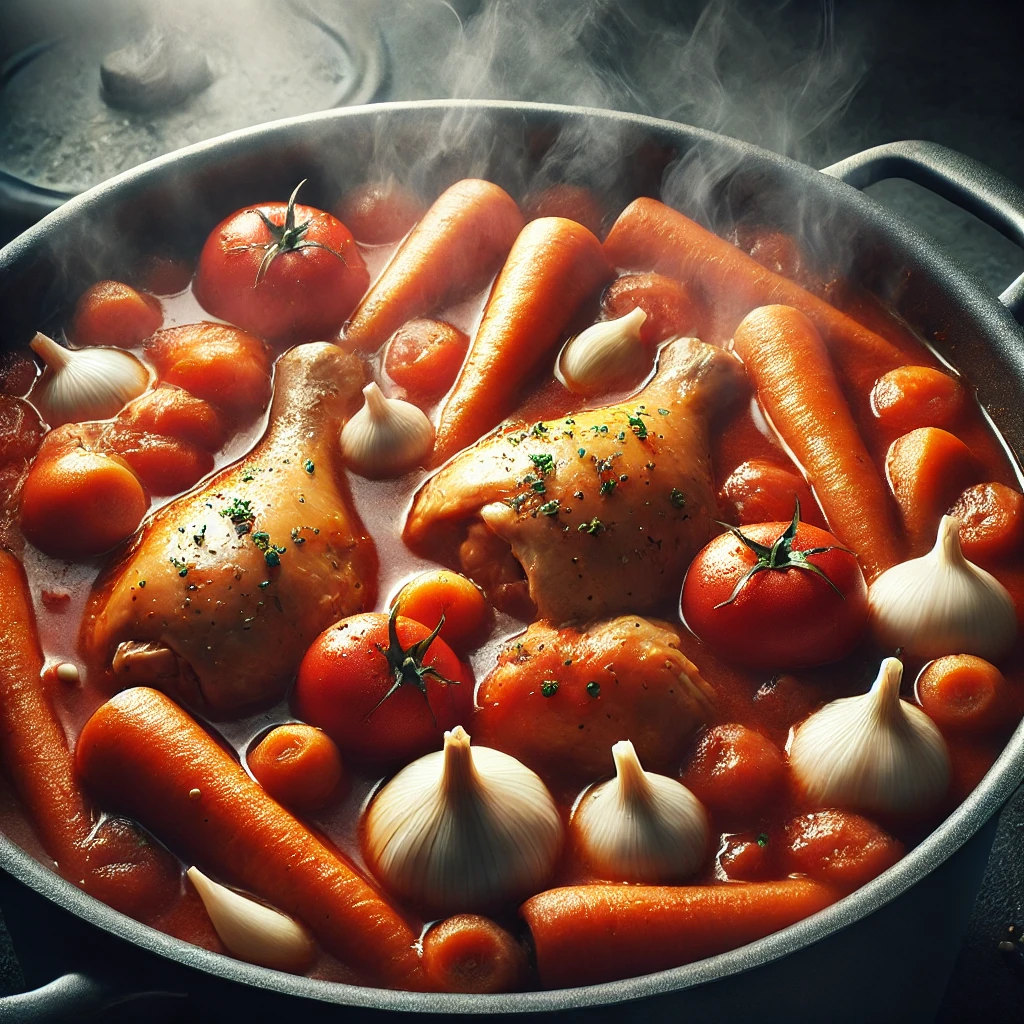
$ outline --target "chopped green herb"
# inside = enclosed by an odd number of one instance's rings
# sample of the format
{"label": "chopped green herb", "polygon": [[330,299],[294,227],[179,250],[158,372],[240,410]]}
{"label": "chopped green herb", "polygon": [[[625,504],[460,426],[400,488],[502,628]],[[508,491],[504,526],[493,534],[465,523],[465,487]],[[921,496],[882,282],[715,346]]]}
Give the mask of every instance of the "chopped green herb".
{"label": "chopped green herb", "polygon": [[264,554],[265,562],[269,567],[275,567],[280,565],[280,550],[276,547],[267,550]]}
{"label": "chopped green herb", "polygon": [[528,456],[539,474],[543,476],[550,472],[554,469],[554,460],[552,455],[548,453],[543,453],[539,454],[532,454]]}
{"label": "chopped green herb", "polygon": [[621,441],[625,440],[626,435],[624,431],[620,431],[616,436],[617,439]]}
{"label": "chopped green herb", "polygon": [[564,420],[565,424],[570,425],[575,425],[575,421],[576,422],[574,418],[569,417]]}
{"label": "chopped green herb", "polygon": [[613,479],[603,480],[599,489],[600,496],[606,496],[612,493],[615,489],[617,485],[617,481]]}
{"label": "chopped green herb", "polygon": [[539,494],[546,494],[546,486],[542,480],[538,480],[531,484],[531,489],[535,492]]}
{"label": "chopped green herb", "polygon": [[641,417],[651,415],[642,411],[642,405],[635,415],[631,415],[626,418],[629,425],[640,440],[646,439],[648,435],[648,430]]}
{"label": "chopped green herb", "polygon": [[578,456],[581,458],[585,456],[586,454],[586,449],[582,447],[578,449]]}
{"label": "chopped green herb", "polygon": [[546,516],[556,516],[559,512],[559,503],[557,499],[542,504],[538,509],[539,513]]}
{"label": "chopped green herb", "polygon": [[549,428],[542,422],[537,422],[531,429],[531,433],[536,437],[541,437],[548,433]]}
{"label": "chopped green herb", "polygon": [[599,683],[595,681],[591,681],[586,684],[586,691],[590,696],[595,698],[599,696],[601,691],[601,688]]}
{"label": "chopped green herb", "polygon": [[188,568],[187,564],[183,559],[179,559],[175,557],[171,557],[169,560],[174,567],[178,570],[178,574],[181,578],[187,576],[188,572]]}
{"label": "chopped green herb", "polygon": [[530,496],[527,494],[519,494],[507,500],[507,504],[517,513],[521,511],[522,506]]}
{"label": "chopped green herb", "polygon": [[302,537],[299,532],[304,527],[294,527],[291,531],[291,538],[294,544],[305,544],[306,538]]}
{"label": "chopped green herb", "polygon": [[587,523],[580,524],[576,529],[580,532],[584,532],[590,535],[596,535],[606,530],[603,524],[596,516]]}
{"label": "chopped green herb", "polygon": [[139,580],[138,583],[139,588],[140,588],[144,589],[146,585],[146,580]]}
{"label": "chopped green herb", "polygon": [[542,697],[549,698],[555,695],[559,688],[559,683],[555,680],[543,680],[541,687]]}
{"label": "chopped green herb", "polygon": [[660,408],[657,410],[659,414],[664,416],[669,414],[669,409]]}
{"label": "chopped green herb", "polygon": [[306,459],[303,464],[304,470],[309,474],[313,474],[315,469],[314,462],[310,459]]}
{"label": "chopped green herb", "polygon": [[270,580],[263,580],[258,585],[260,589],[266,589],[270,584]]}
{"label": "chopped green herb", "polygon": [[769,844],[769,837],[767,833],[762,832],[758,834],[756,838],[756,842],[759,847],[764,848]]}
{"label": "chopped green herb", "polygon": [[670,493],[670,500],[673,506],[680,509],[684,507],[686,503],[685,495],[679,489],[674,487]]}
{"label": "chopped green herb", "polygon": [[193,540],[196,545],[201,545],[204,541],[207,528],[207,524],[204,523],[199,531],[193,535]]}
{"label": "chopped green herb", "polygon": [[243,482],[251,482],[255,479],[251,472],[248,472],[241,478]]}
{"label": "chopped green herb", "polygon": [[253,521],[255,515],[251,501],[235,498],[219,514],[236,524]]}

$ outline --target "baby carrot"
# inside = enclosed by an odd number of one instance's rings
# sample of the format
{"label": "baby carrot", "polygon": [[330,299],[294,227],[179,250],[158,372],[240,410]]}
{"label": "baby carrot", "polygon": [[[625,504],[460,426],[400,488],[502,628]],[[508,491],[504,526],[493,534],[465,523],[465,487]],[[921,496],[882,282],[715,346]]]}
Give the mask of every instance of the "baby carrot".
{"label": "baby carrot", "polygon": [[897,347],[790,280],[766,268],[737,248],[673,209],[651,198],[638,198],[620,214],[603,244],[610,263],[620,269],[653,270],[702,287],[712,304],[736,307],[738,317],[759,306],[777,303],[791,306],[803,312],[827,340],[833,355],[845,374],[852,377],[868,359],[873,367],[882,364],[892,368],[907,361]]}
{"label": "baby carrot", "polygon": [[506,930],[488,918],[470,914],[462,914],[447,919],[430,929],[423,941],[423,959],[424,969],[433,986],[440,991],[471,993],[497,993],[513,991],[521,986],[527,969],[526,953],[522,945]]}
{"label": "baby carrot", "polygon": [[486,285],[501,266],[524,222],[516,202],[498,186],[479,179],[466,179],[453,184],[429,208],[357,307],[344,333],[349,346],[360,352],[375,352],[405,321],[430,314],[469,296]]}
{"label": "baby carrot", "polygon": [[901,560],[898,527],[886,486],[872,462],[844,398],[827,351],[813,323],[798,310],[785,306],[765,306],[750,313],[737,328],[734,338],[735,348],[756,388],[758,400],[802,468],[833,533],[857,554],[869,578]]}
{"label": "baby carrot", "polygon": [[435,460],[439,462],[477,440],[512,410],[519,388],[556,344],[583,303],[612,276],[598,239],[588,229],[569,219],[549,217],[532,221],[521,231],[494,285],[477,332],[456,384],[441,412],[435,444]]}
{"label": "baby carrot", "polygon": [[53,684],[53,676],[42,677],[43,659],[37,636],[30,595],[22,568],[14,556],[0,550],[0,753],[7,773],[30,816],[42,845],[62,875],[93,895],[126,912],[144,916],[172,896],[177,884],[177,871],[170,872],[154,848],[122,822],[110,822],[96,831],[97,816],[84,796],[75,777],[73,759],[49,689]]}
{"label": "baby carrot", "polygon": [[543,987],[551,989],[586,985],[652,973],[712,956],[759,939],[821,910],[837,900],[841,893],[828,886],[808,880],[693,886],[578,885],[550,890],[527,900],[519,910],[533,936],[538,971]]}
{"label": "baby carrot", "polygon": [[139,687],[121,692],[97,710],[81,732],[76,751],[77,771],[103,802],[135,817],[181,854],[305,922],[329,952],[391,987],[418,989],[424,986],[414,935],[406,921],[348,863],[271,798],[216,741],[170,699],[155,690]]}
{"label": "baby carrot", "polygon": [[1024,548],[1024,495],[1000,482],[977,484],[964,490],[948,512],[960,521],[959,535],[962,551],[967,558],[987,568],[1012,559]]}

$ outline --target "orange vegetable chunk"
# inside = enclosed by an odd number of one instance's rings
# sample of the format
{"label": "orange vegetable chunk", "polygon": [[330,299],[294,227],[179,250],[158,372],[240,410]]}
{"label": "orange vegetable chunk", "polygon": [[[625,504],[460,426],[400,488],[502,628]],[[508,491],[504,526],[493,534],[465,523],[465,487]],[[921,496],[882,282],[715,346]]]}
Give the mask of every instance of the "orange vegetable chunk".
{"label": "orange vegetable chunk", "polygon": [[1017,718],[1007,681],[998,668],[980,657],[960,654],[942,657],[930,663],[918,678],[916,685],[917,699],[922,708],[943,732],[979,735],[991,734],[1015,724]]}
{"label": "orange vegetable chunk", "polygon": [[947,427],[957,418],[964,404],[964,388],[951,374],[932,367],[916,366],[901,366],[881,376],[873,387],[870,398],[872,409],[891,438],[921,427]]}
{"label": "orange vegetable chunk", "polygon": [[402,326],[392,337],[387,347],[384,364],[385,370],[394,382],[405,389],[412,397],[428,401],[441,397],[453,384],[463,363],[470,341],[464,333],[446,322],[427,319],[415,319]]}
{"label": "orange vegetable chunk", "polygon": [[392,603],[400,605],[401,614],[418,622],[432,630],[445,617],[439,634],[442,639],[457,648],[471,646],[473,641],[482,639],[486,628],[494,620],[489,603],[478,586],[465,576],[450,570],[430,570],[415,577],[403,586]]}
{"label": "orange vegetable chunk", "polygon": [[827,530],[827,526],[815,499],[803,478],[793,470],[762,459],[753,459],[743,463],[734,470],[723,484],[719,496],[724,515],[738,525],[751,525],[760,523],[791,520],[798,500],[801,521]]}
{"label": "orange vegetable chunk", "polygon": [[638,307],[648,315],[640,330],[640,339],[647,344],[655,344],[675,336],[698,335],[702,313],[699,302],[681,282],[657,273],[633,273],[620,276],[607,288],[601,303],[609,320],[622,317]]}
{"label": "orange vegetable chunk", "polygon": [[488,918],[471,914],[461,914],[447,919],[430,928],[423,942],[423,965],[428,979],[439,991],[469,993],[497,993],[514,991],[521,987],[527,971],[527,963],[525,949],[510,933]]}
{"label": "orange vegetable chunk", "polygon": [[248,754],[246,761],[251,773],[264,789],[284,806],[298,810],[315,810],[324,806],[334,797],[340,796],[347,787],[344,768],[337,746],[323,730],[301,723],[289,723],[272,728]]}
{"label": "orange vegetable chunk", "polygon": [[1024,546],[1024,495],[1000,482],[977,484],[966,489],[948,511],[960,521],[959,537],[964,556],[986,567],[993,567],[1019,556]]}
{"label": "orange vegetable chunk", "polygon": [[78,300],[68,332],[69,339],[78,347],[98,346],[135,347],[159,329],[163,321],[162,307],[158,299],[121,282],[108,280],[95,283]]}

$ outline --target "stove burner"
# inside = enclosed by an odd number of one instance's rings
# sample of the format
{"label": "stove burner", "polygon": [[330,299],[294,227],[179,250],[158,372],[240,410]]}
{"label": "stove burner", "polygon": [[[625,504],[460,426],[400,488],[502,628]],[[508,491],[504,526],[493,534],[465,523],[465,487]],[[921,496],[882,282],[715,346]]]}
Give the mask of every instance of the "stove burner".
{"label": "stove burner", "polygon": [[36,198],[42,214],[74,194],[135,165],[175,149],[245,126],[344,104],[367,102],[377,94],[383,80],[384,47],[366,5],[351,3],[329,23],[299,0],[221,0],[216,5],[182,0],[173,5],[174,23],[166,26],[149,23],[142,5],[125,17],[122,5],[117,19],[97,19],[90,31],[44,41],[19,53],[0,70],[0,189]]}

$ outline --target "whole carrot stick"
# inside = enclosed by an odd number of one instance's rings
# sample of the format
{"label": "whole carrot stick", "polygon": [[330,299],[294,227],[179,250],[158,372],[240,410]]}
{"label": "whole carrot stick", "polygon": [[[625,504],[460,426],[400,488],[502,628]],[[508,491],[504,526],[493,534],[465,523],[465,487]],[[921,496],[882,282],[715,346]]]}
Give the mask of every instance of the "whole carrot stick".
{"label": "whole carrot stick", "polygon": [[761,266],[747,254],[668,206],[649,198],[638,198],[619,215],[603,245],[612,265],[625,269],[654,270],[690,283],[697,282],[707,293],[712,303],[738,307],[740,317],[755,307],[779,302],[802,311],[829,342],[832,352],[845,375],[852,376],[866,358],[871,359],[873,377],[908,361],[897,347],[790,280]]}
{"label": "whole carrot stick", "polygon": [[75,755],[80,776],[102,801],[138,819],[175,850],[305,922],[330,953],[390,986],[414,989],[425,987],[413,931],[396,910],[334,851],[272,799],[211,736],[165,695],[142,686],[123,691],[99,708],[81,732]]}
{"label": "whole carrot stick", "polygon": [[869,579],[901,559],[898,524],[886,486],[872,462],[847,405],[827,351],[813,323],[797,309],[775,305],[755,309],[741,322],[734,335],[735,348],[756,388],[758,400],[805,473],[833,533],[858,556]]}
{"label": "whole carrot stick", "polygon": [[498,186],[479,179],[465,179],[449,187],[429,208],[357,307],[344,333],[349,346],[361,352],[375,352],[402,324],[472,295],[488,283],[501,266],[524,222],[516,202]]}
{"label": "whole carrot stick", "polygon": [[42,677],[43,658],[37,638],[30,595],[21,565],[11,554],[0,550],[0,756],[19,797],[27,809],[41,843],[63,876],[98,898],[126,912],[145,917],[173,897],[177,888],[177,868],[124,822],[109,821],[97,831],[95,827],[98,818],[75,779],[73,758],[62,726],[55,711],[48,681]]}
{"label": "whole carrot stick", "polygon": [[578,885],[550,890],[528,899],[519,910],[532,933],[540,982],[548,989],[581,986],[652,973],[696,961],[747,944],[817,912],[836,901],[841,894],[830,887],[807,879],[772,882],[697,886]]}
{"label": "whole carrot stick", "polygon": [[441,412],[435,444],[435,461],[441,461],[478,439],[512,410],[520,386],[554,347],[584,301],[612,276],[597,236],[578,223],[564,218],[546,217],[532,221],[521,231],[494,285],[462,371]]}

